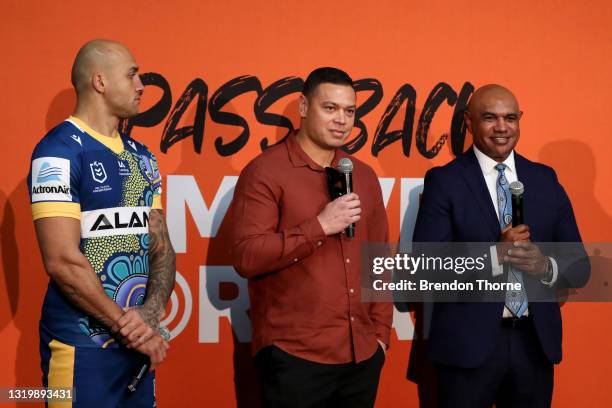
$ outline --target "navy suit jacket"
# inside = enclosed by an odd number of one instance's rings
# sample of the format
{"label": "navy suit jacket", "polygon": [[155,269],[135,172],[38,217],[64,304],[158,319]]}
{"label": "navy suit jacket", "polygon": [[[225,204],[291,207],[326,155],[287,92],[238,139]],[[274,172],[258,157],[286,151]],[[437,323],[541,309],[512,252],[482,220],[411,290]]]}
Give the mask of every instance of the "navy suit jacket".
{"label": "navy suit jacket", "polygon": [[[423,195],[416,222],[413,241],[418,242],[498,242],[501,232],[498,219],[479,164],[472,148],[445,166],[430,169],[425,176]],[[427,354],[429,358],[435,362],[462,367],[479,367],[493,352],[497,337],[501,332],[501,322],[504,305],[502,301],[491,303],[436,303],[432,311]],[[581,238],[569,198],[560,184],[553,169],[547,166],[529,161],[515,152],[515,164],[518,177],[525,187],[523,198],[524,221],[530,228],[531,242],[580,242]],[[559,303],[553,302],[530,302],[529,308],[542,349],[551,363],[559,363],[562,357],[562,324]],[[559,275],[554,287],[582,287],[588,279],[590,272],[587,256],[580,243],[580,258],[584,261],[580,267],[568,267],[563,259],[555,258],[559,266]],[[530,287],[545,287],[538,278],[523,274],[528,297]]]}

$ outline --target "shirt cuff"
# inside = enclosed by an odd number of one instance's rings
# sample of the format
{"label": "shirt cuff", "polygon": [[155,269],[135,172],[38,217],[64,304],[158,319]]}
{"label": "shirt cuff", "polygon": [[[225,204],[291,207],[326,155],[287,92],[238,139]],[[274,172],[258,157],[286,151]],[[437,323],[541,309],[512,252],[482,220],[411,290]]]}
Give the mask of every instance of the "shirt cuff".
{"label": "shirt cuff", "polygon": [[492,277],[497,277],[503,274],[503,265],[499,263],[496,245],[492,245],[490,248],[490,256],[492,268]]}
{"label": "shirt cuff", "polygon": [[31,204],[31,207],[33,220],[50,217],[68,217],[80,220],[81,212],[80,204],[73,202],[39,202]]}
{"label": "shirt cuff", "polygon": [[152,204],[151,209],[163,209],[161,197],[161,195],[154,195]]}
{"label": "shirt cuff", "polygon": [[541,282],[545,285],[550,287],[552,286],[556,283],[558,276],[558,266],[554,258],[550,257],[548,257],[549,261],[551,262],[552,270],[552,276],[550,280],[551,281],[544,280],[546,279],[541,279]]}
{"label": "shirt cuff", "polygon": [[309,242],[316,248],[318,248],[323,245],[324,240],[325,241],[326,237],[325,233],[317,217],[316,216],[304,222],[299,226],[304,235],[305,239]]}

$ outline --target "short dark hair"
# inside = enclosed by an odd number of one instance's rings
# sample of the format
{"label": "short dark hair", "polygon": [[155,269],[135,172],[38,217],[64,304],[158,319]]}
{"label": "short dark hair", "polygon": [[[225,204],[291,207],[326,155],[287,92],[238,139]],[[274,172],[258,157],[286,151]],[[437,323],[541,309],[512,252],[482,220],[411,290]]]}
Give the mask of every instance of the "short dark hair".
{"label": "short dark hair", "polygon": [[344,85],[353,87],[353,81],[347,73],[339,69],[331,67],[320,67],[311,72],[308,76],[304,84],[302,92],[308,99],[311,96],[320,84],[325,83],[330,83],[340,85]]}

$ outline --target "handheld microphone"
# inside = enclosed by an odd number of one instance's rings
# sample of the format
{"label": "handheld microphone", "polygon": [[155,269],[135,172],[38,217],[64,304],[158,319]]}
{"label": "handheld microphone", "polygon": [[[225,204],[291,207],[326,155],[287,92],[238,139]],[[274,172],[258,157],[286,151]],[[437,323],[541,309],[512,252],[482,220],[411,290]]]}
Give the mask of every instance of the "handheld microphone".
{"label": "handheld microphone", "polygon": [[509,189],[511,193],[512,199],[512,226],[515,227],[519,225],[524,223],[523,214],[523,201],[524,185],[519,181],[515,181],[510,184]]}
{"label": "handheld microphone", "polygon": [[142,365],[139,371],[136,376],[134,376],[131,382],[128,386],[128,390],[132,392],[135,392],[139,384],[142,379],[146,374],[149,369],[150,365],[150,359],[146,357],[146,362]]}
{"label": "handheld microphone", "polygon": [[[341,158],[338,163],[338,169],[344,176],[344,180],[345,194],[350,194],[352,191],[352,175],[353,165],[352,161],[348,158]],[[355,224],[353,223],[348,226],[345,231],[347,237],[352,238],[354,237],[355,229]]]}
{"label": "handheld microphone", "polygon": [[[150,367],[150,361],[149,357],[144,356],[144,362],[136,375],[132,379],[130,383],[127,388],[131,392],[135,392],[139,385],[141,381],[147,373]],[[166,341],[170,341],[171,336],[168,330],[164,327],[160,327],[159,332],[162,337]]]}

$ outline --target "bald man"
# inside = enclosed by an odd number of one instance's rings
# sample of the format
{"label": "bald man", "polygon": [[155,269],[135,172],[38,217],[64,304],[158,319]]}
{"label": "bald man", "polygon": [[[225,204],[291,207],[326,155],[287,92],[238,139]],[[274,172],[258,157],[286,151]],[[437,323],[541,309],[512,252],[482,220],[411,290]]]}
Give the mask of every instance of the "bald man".
{"label": "bald man", "polygon": [[[577,254],[570,260],[568,254],[548,256],[542,253],[535,242],[581,242],[580,236],[570,201],[552,168],[528,160],[514,151],[520,136],[520,122],[522,114],[515,96],[507,89],[499,85],[486,85],[475,91],[465,113],[465,122],[473,138],[473,146],[447,165],[429,170],[425,176],[423,196],[416,222],[413,241],[418,242],[491,242],[491,277],[501,282],[520,282],[522,290],[503,292],[499,302],[479,303],[436,303],[432,310],[427,354],[436,369],[438,406],[451,407],[548,407],[551,403],[553,387],[553,365],[561,362],[561,316],[558,302],[529,301],[529,293],[554,293],[558,288],[579,287],[585,284],[589,275],[588,261],[581,245],[576,245]],[[513,227],[509,184],[519,179],[524,185],[524,224]],[[583,262],[580,267],[569,267],[579,258]]]}
{"label": "bald man", "polygon": [[175,257],[168,235],[161,204],[161,179],[154,155],[143,144],[117,131],[118,120],[137,115],[143,88],[133,56],[124,45],[109,40],[94,40],[84,45],[75,57],[71,79],[77,95],[75,113],[46,134],[35,147],[28,179],[34,223],[45,269],[50,278],[43,306],[40,324],[40,346],[44,386],[51,388],[74,388],[76,398],[72,403],[72,407],[150,407],[155,405],[154,372],[146,374],[134,391],[128,391],[128,385],[146,363],[151,370],[165,358],[168,345],[160,332],[159,323],[174,285]]}

